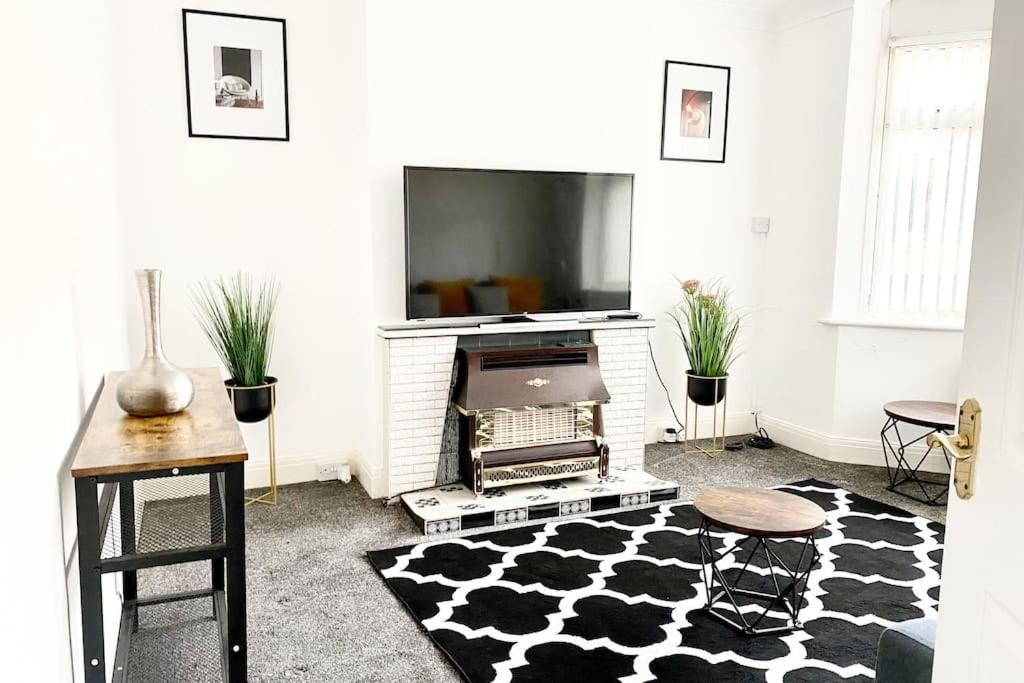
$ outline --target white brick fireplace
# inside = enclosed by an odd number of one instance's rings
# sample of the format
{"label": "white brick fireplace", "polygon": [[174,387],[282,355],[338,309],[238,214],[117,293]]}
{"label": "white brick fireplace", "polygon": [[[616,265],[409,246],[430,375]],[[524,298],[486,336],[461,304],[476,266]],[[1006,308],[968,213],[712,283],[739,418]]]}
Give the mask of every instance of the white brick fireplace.
{"label": "white brick fireplace", "polygon": [[604,410],[604,428],[612,466],[642,465],[644,452],[645,406],[648,357],[647,336],[655,321],[648,319],[622,321],[517,323],[445,328],[418,328],[411,326],[378,327],[383,359],[383,476],[388,496],[434,486],[456,350],[459,336],[502,335],[543,332],[590,331],[593,341],[599,348],[601,372],[611,398]]}

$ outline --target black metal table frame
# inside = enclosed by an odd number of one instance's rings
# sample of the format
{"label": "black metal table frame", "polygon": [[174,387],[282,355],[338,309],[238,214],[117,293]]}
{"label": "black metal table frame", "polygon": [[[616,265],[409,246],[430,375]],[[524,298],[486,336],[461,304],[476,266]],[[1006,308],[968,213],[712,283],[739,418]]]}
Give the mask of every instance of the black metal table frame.
{"label": "black metal table frame", "polygon": [[[106,680],[103,620],[102,574],[122,572],[123,603],[112,677],[113,682],[127,681],[132,634],[138,629],[138,609],[145,606],[206,597],[211,597],[213,614],[220,629],[222,677],[228,683],[240,683],[247,678],[247,637],[245,571],[244,483],[244,462],[230,464],[81,477],[75,479],[85,683],[100,683]],[[209,544],[145,553],[136,553],[134,482],[143,479],[209,473],[211,536]],[[211,589],[143,598],[138,597],[137,570],[209,559],[211,566]],[[122,554],[106,559],[100,557],[118,488]],[[221,525],[213,524],[214,518],[222,513]]]}
{"label": "black metal table frame", "polygon": [[[803,539],[803,546],[795,567],[791,569],[778,555],[769,543],[770,537],[746,535],[716,556],[711,531],[712,523],[705,518],[697,532],[702,564],[702,574],[707,596],[706,613],[747,636],[791,632],[802,628],[799,614],[810,573],[819,560],[814,534],[797,537]],[[740,584],[758,550],[763,551],[774,589],[774,593],[741,588]],[[735,580],[730,584],[717,565],[720,560],[734,553],[739,554],[750,541],[754,542]],[[736,596],[743,596],[767,603],[751,622],[742,610]],[[778,606],[788,615],[789,625],[758,628],[758,626]],[[728,613],[714,606],[726,597],[732,608]],[[781,569],[787,581],[780,584],[777,569]],[[715,589],[716,581],[720,588],[716,594]],[[809,560],[804,570],[804,559]]]}
{"label": "black metal table frame", "polygon": [[[907,457],[906,450],[934,433],[949,434],[948,428],[901,418],[887,413],[887,419],[880,433],[889,481],[888,490],[926,505],[939,506],[946,504],[949,489],[948,474],[941,479],[933,481],[922,477],[919,470],[935,447],[930,445],[913,467]],[[899,427],[900,422],[931,430],[905,444]],[[914,484],[922,491],[920,496],[901,489],[908,484]],[[950,466],[949,457],[945,450],[941,449],[948,468]],[[898,447],[893,445],[889,433],[895,434]],[[932,494],[927,487],[933,487],[937,490]]]}

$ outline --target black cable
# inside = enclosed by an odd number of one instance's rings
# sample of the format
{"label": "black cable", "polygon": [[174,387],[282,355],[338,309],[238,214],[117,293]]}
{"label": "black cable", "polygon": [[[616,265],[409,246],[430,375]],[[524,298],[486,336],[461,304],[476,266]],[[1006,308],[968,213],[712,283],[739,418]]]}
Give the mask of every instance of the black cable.
{"label": "black cable", "polygon": [[672,401],[670,393],[660,373],[655,359],[652,345],[649,338],[648,338],[647,342],[652,363],[657,377],[664,391],[673,416],[679,428],[685,431],[685,427],[678,417]]}
{"label": "black cable", "polygon": [[[755,433],[748,441],[748,445],[756,448],[767,449],[774,448],[775,443],[768,434],[767,430],[759,425],[758,414],[755,410],[754,414],[755,426]],[[662,377],[654,356],[653,347],[649,338],[647,342],[653,368],[660,383],[664,391],[673,416],[678,426],[685,431],[685,426],[680,420],[672,402],[671,395]]]}
{"label": "black cable", "polygon": [[756,432],[748,439],[747,444],[752,447],[763,449],[774,449],[775,443],[768,434],[767,430],[759,426],[758,413],[756,410],[754,413],[755,428]]}

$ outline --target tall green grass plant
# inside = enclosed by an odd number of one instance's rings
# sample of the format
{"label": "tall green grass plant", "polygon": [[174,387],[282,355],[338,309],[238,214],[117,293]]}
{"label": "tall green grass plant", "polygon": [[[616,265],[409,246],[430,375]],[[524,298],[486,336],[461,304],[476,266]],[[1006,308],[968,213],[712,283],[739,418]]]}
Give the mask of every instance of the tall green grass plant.
{"label": "tall green grass plant", "polygon": [[198,283],[193,290],[196,316],[204,332],[236,384],[240,386],[256,386],[264,383],[268,373],[274,338],[273,319],[278,297],[278,283],[271,278],[256,283],[250,274],[239,273],[234,276]]}
{"label": "tall green grass plant", "polygon": [[703,283],[697,280],[688,280],[680,283],[684,298],[668,313],[674,322],[687,356],[692,374],[704,377],[725,377],[736,356],[734,346],[740,326],[740,316],[731,310],[729,300],[729,291],[717,282]]}

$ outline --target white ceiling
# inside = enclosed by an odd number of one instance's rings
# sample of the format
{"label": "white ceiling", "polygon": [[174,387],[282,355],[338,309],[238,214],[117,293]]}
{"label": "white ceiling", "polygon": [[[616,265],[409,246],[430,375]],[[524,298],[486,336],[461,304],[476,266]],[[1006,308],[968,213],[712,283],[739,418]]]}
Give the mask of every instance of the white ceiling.
{"label": "white ceiling", "polygon": [[[800,2],[802,0],[706,0],[716,4],[729,5],[743,8],[758,9],[773,11],[780,9],[788,5]],[[812,4],[807,0],[803,0],[805,4]]]}
{"label": "white ceiling", "polygon": [[832,7],[844,6],[848,7],[852,5],[855,0],[702,0],[706,2],[715,5],[732,8],[736,11],[743,13],[749,11],[751,16],[757,16],[776,21],[794,12],[798,15],[814,14]]}
{"label": "white ceiling", "polygon": [[708,0],[717,4],[722,4],[763,9],[777,9],[795,1],[793,0]]}

